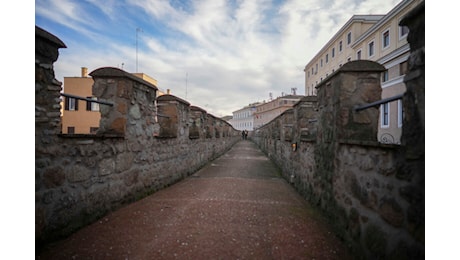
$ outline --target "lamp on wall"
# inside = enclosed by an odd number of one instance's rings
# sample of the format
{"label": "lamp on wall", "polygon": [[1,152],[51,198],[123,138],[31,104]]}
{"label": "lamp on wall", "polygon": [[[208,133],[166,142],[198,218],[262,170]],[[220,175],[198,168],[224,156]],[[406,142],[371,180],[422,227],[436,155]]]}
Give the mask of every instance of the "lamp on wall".
{"label": "lamp on wall", "polygon": [[294,153],[297,149],[297,143],[293,143],[291,144],[292,150]]}

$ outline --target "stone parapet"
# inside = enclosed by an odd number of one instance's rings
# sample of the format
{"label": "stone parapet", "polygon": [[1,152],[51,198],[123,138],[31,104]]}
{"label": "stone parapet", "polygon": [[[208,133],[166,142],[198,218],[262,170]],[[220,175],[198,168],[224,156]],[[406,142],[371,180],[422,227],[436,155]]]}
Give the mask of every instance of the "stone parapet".
{"label": "stone parapet", "polygon": [[[117,68],[106,67],[100,68],[90,73],[94,80],[93,95],[105,103],[100,105],[101,121],[97,133],[93,135],[69,135],[61,134],[60,117],[60,99],[61,83],[54,78],[53,64],[57,59],[58,49],[66,47],[59,39],[37,27],[36,32],[36,103],[35,188],[35,236],[37,246],[65,237],[80,228],[95,221],[109,212],[126,204],[139,199],[176,182],[193,173],[226,151],[239,140],[239,133],[226,122],[196,107],[192,108],[188,102],[171,95],[157,96],[157,87],[148,82]],[[212,131],[212,135],[207,136],[207,125]]]}

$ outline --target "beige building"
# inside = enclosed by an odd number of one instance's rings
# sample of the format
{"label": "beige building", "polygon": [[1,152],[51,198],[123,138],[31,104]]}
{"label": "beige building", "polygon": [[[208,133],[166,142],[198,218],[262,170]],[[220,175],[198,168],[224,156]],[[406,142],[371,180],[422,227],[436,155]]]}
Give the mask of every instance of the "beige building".
{"label": "beige building", "polygon": [[[407,59],[409,55],[409,46],[407,40],[408,28],[399,26],[401,18],[419,4],[423,0],[403,0],[385,15],[354,15],[326,44],[305,67],[305,90],[307,95],[316,95],[316,85],[326,78],[345,63],[349,61],[363,59],[375,61],[381,64],[387,69],[382,75],[382,99],[393,97],[405,93],[405,86],[403,79],[407,69]],[[381,105],[379,123],[378,140],[383,143],[394,143],[399,144],[402,131],[402,121],[403,113],[401,100],[396,100]]]}
{"label": "beige building", "polygon": [[[99,110],[99,106],[104,105],[89,101],[98,99],[92,95],[93,79],[88,74],[88,69],[85,67],[81,67],[81,77],[64,77],[63,92],[61,107],[61,132],[64,134],[95,134],[99,127],[100,120],[101,116]],[[143,73],[131,73],[134,75],[156,86],[157,86],[157,80]],[[87,100],[76,99],[76,97],[86,98]],[[165,94],[158,90],[158,95]]]}
{"label": "beige building", "polygon": [[259,128],[272,120],[288,109],[292,108],[294,104],[295,104],[304,96],[298,95],[286,95],[277,98],[273,100],[260,104],[256,107],[256,111],[254,113],[254,129]]}

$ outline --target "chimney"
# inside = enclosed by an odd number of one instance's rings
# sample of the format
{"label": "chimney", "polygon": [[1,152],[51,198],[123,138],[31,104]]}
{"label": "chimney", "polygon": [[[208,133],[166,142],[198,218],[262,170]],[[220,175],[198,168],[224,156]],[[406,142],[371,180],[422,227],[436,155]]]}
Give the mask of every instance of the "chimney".
{"label": "chimney", "polygon": [[85,67],[81,67],[81,77],[88,77],[88,69]]}
{"label": "chimney", "polygon": [[170,89],[167,89],[167,94],[170,94]]}

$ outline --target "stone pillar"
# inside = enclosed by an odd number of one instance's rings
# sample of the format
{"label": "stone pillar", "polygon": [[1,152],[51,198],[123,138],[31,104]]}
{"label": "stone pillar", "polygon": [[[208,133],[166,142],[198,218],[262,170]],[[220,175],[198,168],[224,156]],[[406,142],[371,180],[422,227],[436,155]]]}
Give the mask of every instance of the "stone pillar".
{"label": "stone pillar", "polygon": [[357,112],[354,109],[356,106],[374,102],[381,99],[380,73],[386,69],[383,66],[373,61],[361,60],[355,60],[347,63],[333,74],[327,78],[317,87],[318,97],[319,116],[318,135],[320,142],[330,142],[334,141],[343,142],[360,142],[377,141],[377,135],[379,112],[379,106],[361,111]]}
{"label": "stone pillar", "polygon": [[396,170],[396,177],[401,180],[408,184],[399,190],[402,197],[410,204],[406,214],[406,229],[415,241],[414,245],[409,241],[403,241],[398,243],[403,245],[412,244],[410,248],[406,253],[413,258],[423,259],[425,248],[425,164],[425,54],[425,2],[423,1],[403,18],[400,23],[401,26],[406,26],[410,29],[407,37],[410,47],[410,55],[408,59],[408,72],[404,79],[406,86],[406,92],[403,97],[404,117],[401,141],[401,149],[394,155],[397,162]]}
{"label": "stone pillar", "polygon": [[205,116],[207,112],[204,110],[200,108],[195,106],[191,106],[190,109],[189,130],[189,138],[192,139],[197,139],[203,136],[204,134],[204,126]]}
{"label": "stone pillar", "polygon": [[61,132],[60,95],[61,87],[62,83],[55,79],[53,64],[58,58],[58,48],[66,48],[65,44],[55,36],[37,26],[35,28],[35,116],[36,136],[42,136],[35,139],[44,143],[50,143],[49,139]]}
{"label": "stone pillar", "polygon": [[90,73],[94,80],[93,89],[93,93],[100,101],[111,102],[113,106],[101,104],[100,107],[101,117],[100,126],[96,134],[106,136],[118,136],[122,137],[126,136],[128,121],[130,125],[135,125],[135,121],[141,120],[146,120],[145,116],[154,118],[155,114],[155,102],[157,87],[146,81],[120,69],[111,67],[102,67]]}
{"label": "stone pillar", "polygon": [[[35,30],[35,166],[35,192],[39,191],[41,187],[49,183],[49,185],[59,185],[63,182],[64,174],[61,168],[46,169],[49,163],[49,155],[53,157],[58,153],[54,147],[58,140],[57,134],[61,132],[60,107],[60,93],[62,83],[55,79],[53,64],[58,58],[60,48],[66,48],[65,44],[55,36],[46,31],[36,25]],[[47,226],[47,213],[45,208],[41,203],[42,197],[36,193],[35,216],[35,239],[39,242],[45,239]],[[50,181],[46,181],[43,176],[49,176]]]}
{"label": "stone pillar", "polygon": [[157,98],[158,106],[158,121],[160,124],[160,133],[158,138],[176,138],[185,135],[189,138],[189,134],[184,132],[187,131],[188,133],[188,126],[187,126],[189,115],[190,107],[190,103],[175,96],[166,94],[161,96]]}
{"label": "stone pillar", "polygon": [[296,122],[294,131],[296,136],[298,136],[296,140],[303,141],[312,141],[316,140],[316,132],[318,116],[317,101],[317,96],[306,96],[301,99],[294,107],[294,117]]}
{"label": "stone pillar", "polygon": [[295,121],[294,120],[294,111],[292,108],[287,110],[282,113],[282,140],[290,142],[293,140],[293,126]]}

